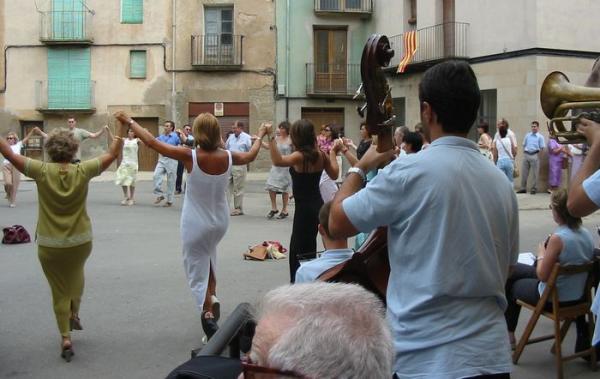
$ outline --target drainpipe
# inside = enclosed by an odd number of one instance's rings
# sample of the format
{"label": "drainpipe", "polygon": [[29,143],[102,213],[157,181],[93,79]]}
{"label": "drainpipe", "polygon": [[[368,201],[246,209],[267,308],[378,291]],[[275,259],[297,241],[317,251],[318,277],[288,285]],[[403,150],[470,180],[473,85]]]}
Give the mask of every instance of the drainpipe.
{"label": "drainpipe", "polygon": [[290,28],[291,24],[290,13],[290,0],[287,0],[286,5],[286,19],[287,23],[286,30],[286,86],[285,96],[286,94],[286,108],[285,112],[286,116],[286,121],[289,121],[289,95],[290,73],[289,75],[290,67]]}
{"label": "drainpipe", "polygon": [[176,121],[177,110],[176,107],[176,61],[176,0],[172,0],[172,65],[173,69],[172,76],[172,89],[171,116],[171,120]]}

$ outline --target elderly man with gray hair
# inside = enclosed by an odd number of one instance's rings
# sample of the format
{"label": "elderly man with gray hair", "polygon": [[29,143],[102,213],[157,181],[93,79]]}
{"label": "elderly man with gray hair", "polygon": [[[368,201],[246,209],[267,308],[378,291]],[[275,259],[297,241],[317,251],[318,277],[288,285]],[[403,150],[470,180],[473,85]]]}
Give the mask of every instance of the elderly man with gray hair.
{"label": "elderly man with gray hair", "polygon": [[393,351],[390,332],[385,320],[383,306],[377,297],[360,286],[352,284],[316,282],[283,286],[266,293],[261,308],[249,358],[250,363],[243,363],[244,377],[267,370],[273,374],[312,378],[392,378]]}

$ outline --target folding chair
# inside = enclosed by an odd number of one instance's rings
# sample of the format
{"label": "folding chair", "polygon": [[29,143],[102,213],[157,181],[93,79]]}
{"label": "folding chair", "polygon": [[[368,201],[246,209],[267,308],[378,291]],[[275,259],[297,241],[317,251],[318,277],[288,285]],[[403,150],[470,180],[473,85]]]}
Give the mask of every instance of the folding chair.
{"label": "folding chair", "polygon": [[[558,378],[563,378],[562,362],[585,356],[591,356],[590,363],[592,370],[596,372],[596,351],[591,345],[589,349],[564,357],[562,355],[561,344],[572,322],[579,316],[588,315],[588,330],[590,341],[594,327],[593,315],[590,310],[592,301],[591,287],[594,279],[592,273],[594,262],[579,265],[561,266],[556,262],[544,291],[537,304],[529,304],[518,299],[517,304],[534,311],[519,341],[513,354],[513,363],[516,365],[526,345],[551,339],[555,339],[552,351],[555,355]],[[567,276],[581,273],[588,273],[581,301],[573,305],[561,306],[558,299],[558,292],[556,286],[558,276]],[[554,334],[529,339],[540,316],[544,316],[554,321]],[[549,299],[553,308],[548,311],[547,306]]]}

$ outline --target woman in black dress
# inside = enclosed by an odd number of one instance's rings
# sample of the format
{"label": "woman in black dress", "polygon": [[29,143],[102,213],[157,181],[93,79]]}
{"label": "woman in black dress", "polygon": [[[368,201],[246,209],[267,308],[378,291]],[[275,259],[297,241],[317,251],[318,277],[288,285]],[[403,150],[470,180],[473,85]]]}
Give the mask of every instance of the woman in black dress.
{"label": "woman in black dress", "polygon": [[318,231],[318,213],[323,203],[319,188],[319,181],[324,170],[331,179],[337,178],[339,171],[336,156],[343,145],[341,141],[334,144],[328,155],[319,150],[313,124],[310,120],[303,119],[295,122],[290,129],[290,135],[295,152],[289,155],[281,156],[276,146],[275,138],[271,135],[273,131],[268,127],[267,132],[269,137],[270,153],[273,165],[285,167],[290,167],[290,172],[292,179],[292,188],[295,201],[295,208],[289,254],[290,282],[294,284],[296,271],[300,265],[297,256],[298,254],[315,252],[317,247],[316,238]]}

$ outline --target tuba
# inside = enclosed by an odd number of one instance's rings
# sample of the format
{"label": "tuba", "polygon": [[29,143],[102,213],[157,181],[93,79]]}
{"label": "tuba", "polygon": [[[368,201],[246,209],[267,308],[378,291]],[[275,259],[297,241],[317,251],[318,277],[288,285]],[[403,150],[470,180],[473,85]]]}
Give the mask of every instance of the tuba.
{"label": "tuba", "polygon": [[[561,144],[573,144],[586,142],[585,136],[576,131],[576,127],[580,118],[585,118],[600,122],[600,88],[589,87],[573,85],[564,73],[558,71],[554,71],[547,76],[542,85],[540,93],[540,101],[543,112],[550,120],[548,124],[549,135]],[[563,122],[571,121],[571,130],[567,130]]]}

